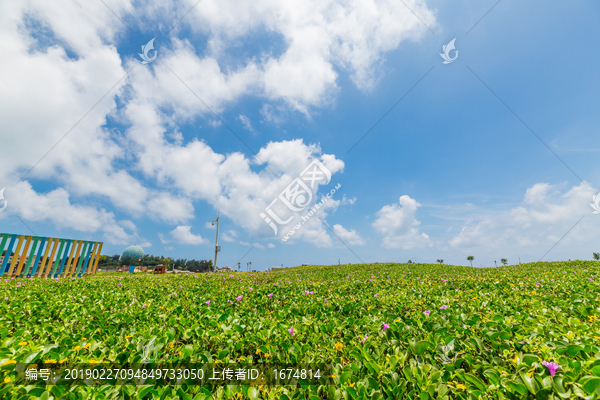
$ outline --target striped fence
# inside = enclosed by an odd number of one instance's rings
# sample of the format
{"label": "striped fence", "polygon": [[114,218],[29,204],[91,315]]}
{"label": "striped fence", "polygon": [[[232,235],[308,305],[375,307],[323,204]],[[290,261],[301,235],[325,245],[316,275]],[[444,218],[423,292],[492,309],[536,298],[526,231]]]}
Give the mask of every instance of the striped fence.
{"label": "striped fence", "polygon": [[[78,276],[95,274],[98,264],[103,243],[99,242],[19,235],[0,233],[0,277],[41,277]],[[5,256],[1,257],[4,250],[6,250]]]}

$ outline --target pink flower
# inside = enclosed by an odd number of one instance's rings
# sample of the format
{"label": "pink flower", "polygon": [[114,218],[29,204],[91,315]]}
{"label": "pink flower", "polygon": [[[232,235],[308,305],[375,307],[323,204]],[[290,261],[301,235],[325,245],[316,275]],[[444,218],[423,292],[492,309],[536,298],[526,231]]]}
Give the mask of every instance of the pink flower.
{"label": "pink flower", "polygon": [[8,299],[8,297],[5,297],[4,300],[7,301]]}
{"label": "pink flower", "polygon": [[148,306],[145,304],[143,304],[142,308],[146,308]]}
{"label": "pink flower", "polygon": [[430,310],[426,310],[425,312],[424,310],[424,314],[428,316],[430,314]]}
{"label": "pink flower", "polygon": [[212,302],[210,300],[205,303],[210,306],[210,302]]}
{"label": "pink flower", "polygon": [[416,278],[420,280],[420,277]]}
{"label": "pink flower", "polygon": [[249,290],[252,291],[253,289],[251,286]]}
{"label": "pink flower", "polygon": [[384,322],[383,323],[383,331],[384,331],[389,328],[389,325]]}
{"label": "pink flower", "polygon": [[589,281],[592,281],[592,278],[588,278]]}
{"label": "pink flower", "polygon": [[273,293],[271,293],[267,295],[268,297],[272,299],[273,295]]}
{"label": "pink flower", "polygon": [[230,300],[227,301],[231,304],[232,304],[234,303]]}
{"label": "pink flower", "polygon": [[237,297],[236,296],[236,301],[238,301],[238,302],[244,297],[241,295]]}
{"label": "pink flower", "polygon": [[365,335],[364,338],[361,339],[361,341],[363,342],[363,346],[365,344],[368,337],[369,336]]}
{"label": "pink flower", "polygon": [[293,326],[289,329],[288,330],[289,334],[290,332],[291,337],[293,337],[294,329],[293,331]]}
{"label": "pink flower", "polygon": [[378,297],[378,293],[377,292],[374,296],[374,297]]}
{"label": "pink flower", "polygon": [[543,361],[542,364],[548,368],[551,375],[552,376],[554,376],[556,372],[560,367],[560,365],[554,362],[550,362]]}
{"label": "pink flower", "polygon": [[327,299],[324,299],[324,303],[328,303]]}
{"label": "pink flower", "polygon": [[448,308],[448,305],[442,305],[441,308],[443,310]]}
{"label": "pink flower", "polygon": [[123,285],[121,284],[123,283],[119,283],[119,286]]}

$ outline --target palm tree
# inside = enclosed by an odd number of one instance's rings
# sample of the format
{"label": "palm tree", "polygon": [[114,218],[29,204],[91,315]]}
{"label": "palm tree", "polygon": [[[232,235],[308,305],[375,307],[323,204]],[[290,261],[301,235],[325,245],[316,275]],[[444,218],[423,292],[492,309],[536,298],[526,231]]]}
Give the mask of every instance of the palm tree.
{"label": "palm tree", "polygon": [[443,264],[443,261],[445,260],[441,259],[437,259],[437,261],[439,264]]}
{"label": "palm tree", "polygon": [[501,262],[503,265],[507,265],[507,260],[506,258],[502,258],[501,261]]}
{"label": "palm tree", "polygon": [[468,255],[467,260],[470,261],[471,265],[472,268],[472,261],[474,260],[474,256],[469,256]]}
{"label": "palm tree", "polygon": [[238,273],[240,270],[240,262],[236,263],[238,264]]}

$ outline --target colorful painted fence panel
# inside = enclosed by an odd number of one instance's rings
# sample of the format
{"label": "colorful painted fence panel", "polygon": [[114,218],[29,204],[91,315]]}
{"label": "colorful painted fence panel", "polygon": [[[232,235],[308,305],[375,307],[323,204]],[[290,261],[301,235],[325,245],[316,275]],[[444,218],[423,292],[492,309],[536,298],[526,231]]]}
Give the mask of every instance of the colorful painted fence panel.
{"label": "colorful painted fence panel", "polygon": [[5,233],[0,233],[0,277],[41,277],[78,276],[95,274],[99,261],[103,243],[98,242],[20,235]]}

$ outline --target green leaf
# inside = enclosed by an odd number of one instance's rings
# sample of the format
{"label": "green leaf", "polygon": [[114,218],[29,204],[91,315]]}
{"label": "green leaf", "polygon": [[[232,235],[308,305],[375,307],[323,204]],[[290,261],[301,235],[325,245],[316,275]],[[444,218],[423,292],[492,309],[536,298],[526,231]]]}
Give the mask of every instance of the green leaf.
{"label": "green leaf", "polygon": [[520,376],[528,390],[533,394],[536,394],[539,389],[536,382],[534,378],[528,376],[525,372],[520,372]]}
{"label": "green leaf", "polygon": [[480,390],[484,392],[486,391],[486,385],[476,376],[470,373],[465,373],[464,375],[464,379],[470,383],[474,385]]}
{"label": "green leaf", "polygon": [[528,391],[527,387],[523,384],[511,381],[509,381],[505,384],[508,388],[521,394],[524,396],[527,395]]}
{"label": "green leaf", "polygon": [[414,348],[417,355],[421,355],[426,349],[435,347],[434,344],[428,341],[422,340],[424,341],[419,341]]}
{"label": "green leaf", "polygon": [[561,398],[566,398],[564,399],[570,398],[571,394],[571,390],[566,391],[563,385],[563,377],[561,376],[554,376],[553,379],[553,386],[555,390]]}
{"label": "green leaf", "polygon": [[254,399],[258,398],[259,394],[259,391],[254,387],[249,387],[248,390],[248,396],[250,399]]}
{"label": "green leaf", "polygon": [[586,376],[581,379],[578,382],[588,394],[591,394],[595,392],[600,386],[600,378],[592,376]]}
{"label": "green leaf", "polygon": [[346,383],[350,378],[352,376],[352,372],[350,371],[349,371],[342,373],[342,374],[340,378],[340,382],[342,385]]}

